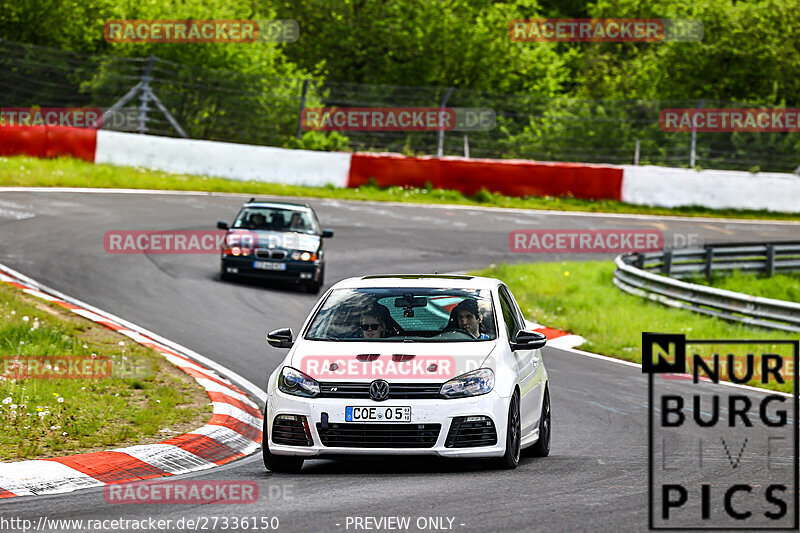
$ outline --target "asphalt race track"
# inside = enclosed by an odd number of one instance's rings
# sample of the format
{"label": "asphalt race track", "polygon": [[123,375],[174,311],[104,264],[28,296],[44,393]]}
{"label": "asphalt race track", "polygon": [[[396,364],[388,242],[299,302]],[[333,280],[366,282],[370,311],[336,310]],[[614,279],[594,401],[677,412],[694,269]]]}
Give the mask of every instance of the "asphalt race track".
{"label": "asphalt race track", "polygon": [[[494,471],[477,462],[411,459],[328,461],[308,461],[300,475],[276,475],[265,470],[259,454],[223,467],[185,477],[191,479],[258,481],[260,498],[254,505],[112,505],[105,503],[102,489],[90,489],[69,494],[11,499],[0,504],[1,516],[28,518],[172,518],[277,516],[281,531],[355,531],[345,526],[347,517],[396,516],[452,518],[452,531],[647,531],[647,382],[640,369],[549,348],[544,354],[551,381],[554,433],[550,458],[524,459],[516,471]],[[215,360],[261,386],[286,352],[268,347],[264,341],[266,331],[287,325],[296,331],[318,297],[294,289],[265,284],[220,282],[217,255],[109,255],[103,249],[103,233],[113,230],[214,229],[217,220],[231,221],[246,196],[186,194],[119,194],[4,191],[0,193],[0,261],[27,276],[141,326]],[[463,271],[501,262],[586,258],[537,254],[514,254],[508,249],[508,231],[525,228],[639,228],[698,234],[707,242],[797,239],[800,224],[744,222],[426,206],[311,200],[324,227],[337,233],[327,243],[326,288],[341,278],[366,274]]]}

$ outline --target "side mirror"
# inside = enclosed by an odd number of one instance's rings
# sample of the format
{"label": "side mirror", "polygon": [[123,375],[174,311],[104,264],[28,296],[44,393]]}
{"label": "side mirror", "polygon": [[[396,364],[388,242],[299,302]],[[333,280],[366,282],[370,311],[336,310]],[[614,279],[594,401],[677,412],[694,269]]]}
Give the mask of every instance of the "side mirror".
{"label": "side mirror", "polygon": [[546,336],[543,334],[538,332],[521,330],[516,335],[515,341],[511,343],[511,347],[512,351],[521,350],[528,350],[539,349],[545,346],[546,342]]}
{"label": "side mirror", "polygon": [[217,224],[217,228],[221,230],[225,230],[229,229],[227,223],[223,221],[218,221]]}
{"label": "side mirror", "polygon": [[322,233],[322,238],[331,238],[334,236],[334,232],[331,230],[323,230]]}
{"label": "side mirror", "polygon": [[267,343],[271,346],[277,348],[291,348],[293,345],[293,334],[291,328],[283,328],[269,332],[266,337]]}

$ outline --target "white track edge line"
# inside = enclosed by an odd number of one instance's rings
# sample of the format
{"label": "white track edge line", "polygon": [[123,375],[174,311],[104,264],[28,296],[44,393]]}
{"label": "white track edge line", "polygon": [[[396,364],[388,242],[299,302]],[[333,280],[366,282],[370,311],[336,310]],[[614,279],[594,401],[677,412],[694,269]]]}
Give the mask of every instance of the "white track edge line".
{"label": "white track edge line", "polygon": [[[382,206],[415,207],[420,208],[470,210],[494,212],[514,212],[555,216],[569,216],[653,220],[665,220],[700,222],[716,222],[730,224],[783,225],[793,226],[800,225],[800,221],[703,217],[695,217],[676,215],[657,215],[572,211],[550,210],[530,208],[509,208],[455,204],[427,204],[421,203],[342,199],[285,195],[255,194],[265,198],[280,198],[353,203]],[[248,197],[252,197],[253,193],[233,193],[209,191],[186,191],[139,189],[116,189],[65,187],[0,187],[0,192],[54,192],[108,194],[171,195]]]}

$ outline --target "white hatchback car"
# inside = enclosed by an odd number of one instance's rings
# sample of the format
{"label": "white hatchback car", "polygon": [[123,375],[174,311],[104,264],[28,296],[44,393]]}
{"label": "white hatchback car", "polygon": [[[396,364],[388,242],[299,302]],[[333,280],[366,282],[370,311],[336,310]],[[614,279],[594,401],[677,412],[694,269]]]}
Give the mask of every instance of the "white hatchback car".
{"label": "white hatchback car", "polygon": [[499,467],[516,468],[523,448],[540,457],[550,454],[550,404],[547,374],[540,351],[546,340],[541,333],[524,330],[525,320],[510,290],[497,279],[455,275],[394,275],[351,278],[337,283],[322,297],[308,317],[296,341],[290,328],[271,331],[266,338],[271,347],[292,349],[268,380],[262,451],[266,468],[273,471],[298,471],[306,458],[348,455],[401,455],[422,454],[452,457],[495,458]]}

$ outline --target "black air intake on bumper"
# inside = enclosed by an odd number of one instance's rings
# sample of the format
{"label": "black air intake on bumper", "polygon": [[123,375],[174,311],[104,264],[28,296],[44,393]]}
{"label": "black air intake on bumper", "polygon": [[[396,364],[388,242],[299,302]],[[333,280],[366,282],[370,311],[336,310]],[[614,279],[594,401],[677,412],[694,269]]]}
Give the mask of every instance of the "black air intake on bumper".
{"label": "black air intake on bumper", "polygon": [[497,444],[497,436],[495,427],[493,422],[489,417],[483,416],[473,416],[471,417],[455,417],[452,423],[446,440],[445,447],[450,448],[461,448],[487,446],[491,446]]}

